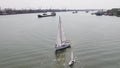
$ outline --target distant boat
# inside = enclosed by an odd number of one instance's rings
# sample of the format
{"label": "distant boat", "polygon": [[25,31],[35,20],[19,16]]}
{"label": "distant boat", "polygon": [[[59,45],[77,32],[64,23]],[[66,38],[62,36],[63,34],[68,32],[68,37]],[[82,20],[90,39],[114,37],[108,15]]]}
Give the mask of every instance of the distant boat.
{"label": "distant boat", "polygon": [[45,12],[43,15],[38,15],[38,19],[39,18],[45,17],[56,16],[56,14],[57,13],[53,12],[49,15],[48,16]]}
{"label": "distant boat", "polygon": [[68,47],[72,47],[70,46],[71,44],[69,40],[66,40],[65,36],[63,31],[62,24],[60,16],[59,17],[59,23],[58,28],[57,39],[55,47],[56,51],[68,48]]}
{"label": "distant boat", "polygon": [[72,66],[75,62],[74,55],[73,57],[73,52],[71,52],[71,59],[69,63],[69,66]]}
{"label": "distant boat", "polygon": [[104,14],[100,13],[95,13],[97,17],[98,16],[102,16]]}
{"label": "distant boat", "polygon": [[103,11],[99,11],[95,13],[96,16],[100,16],[104,15],[104,12]]}

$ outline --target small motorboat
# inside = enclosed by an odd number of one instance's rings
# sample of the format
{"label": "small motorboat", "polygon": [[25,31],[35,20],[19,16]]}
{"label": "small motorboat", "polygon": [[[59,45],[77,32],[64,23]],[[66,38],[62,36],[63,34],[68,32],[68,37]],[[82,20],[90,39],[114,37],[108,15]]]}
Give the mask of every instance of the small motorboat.
{"label": "small motorboat", "polygon": [[73,56],[73,52],[71,52],[71,59],[69,63],[69,67],[70,66],[74,65],[75,61],[75,60]]}

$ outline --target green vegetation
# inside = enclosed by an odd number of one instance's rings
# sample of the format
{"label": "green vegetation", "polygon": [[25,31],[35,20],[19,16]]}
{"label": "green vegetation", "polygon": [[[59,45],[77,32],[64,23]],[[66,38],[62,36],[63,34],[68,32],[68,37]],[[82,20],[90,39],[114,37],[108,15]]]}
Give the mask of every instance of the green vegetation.
{"label": "green vegetation", "polygon": [[110,15],[120,17],[120,8],[114,8],[110,10],[107,10],[107,14]]}

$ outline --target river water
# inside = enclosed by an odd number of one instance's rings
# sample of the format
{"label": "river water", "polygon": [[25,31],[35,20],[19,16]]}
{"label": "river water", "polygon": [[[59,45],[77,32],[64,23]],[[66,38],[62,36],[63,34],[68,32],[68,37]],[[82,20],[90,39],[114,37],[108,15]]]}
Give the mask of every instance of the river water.
{"label": "river water", "polygon": [[[0,68],[69,68],[68,63],[70,60],[70,54],[72,50],[74,55],[76,62],[72,68],[120,68],[120,18],[112,16],[98,16],[90,15],[89,13],[79,12],[75,14],[73,14],[70,12],[62,12],[56,14],[58,15],[54,17],[38,18],[37,17],[38,14],[28,14],[14,15],[0,16]],[[62,22],[62,23],[66,37],[72,42],[71,47],[63,51],[56,54],[55,51],[55,45],[57,32],[58,24],[58,17],[61,16]]]}

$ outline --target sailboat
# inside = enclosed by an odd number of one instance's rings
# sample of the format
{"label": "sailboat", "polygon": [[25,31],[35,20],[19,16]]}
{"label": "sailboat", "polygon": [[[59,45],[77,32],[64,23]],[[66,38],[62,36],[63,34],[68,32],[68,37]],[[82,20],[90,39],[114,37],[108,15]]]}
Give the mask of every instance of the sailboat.
{"label": "sailboat", "polygon": [[68,40],[66,40],[63,30],[62,26],[61,17],[59,15],[59,22],[58,26],[57,39],[55,47],[56,51],[64,49],[71,47],[70,45],[71,45],[70,41]]}
{"label": "sailboat", "polygon": [[71,59],[69,63],[69,66],[72,66],[75,62],[75,60],[73,56],[73,52],[71,52]]}

